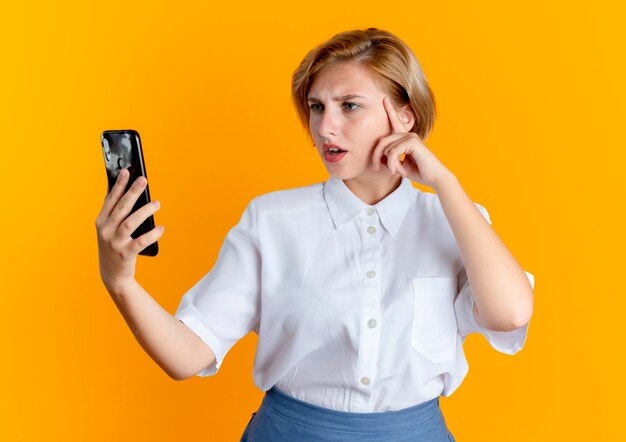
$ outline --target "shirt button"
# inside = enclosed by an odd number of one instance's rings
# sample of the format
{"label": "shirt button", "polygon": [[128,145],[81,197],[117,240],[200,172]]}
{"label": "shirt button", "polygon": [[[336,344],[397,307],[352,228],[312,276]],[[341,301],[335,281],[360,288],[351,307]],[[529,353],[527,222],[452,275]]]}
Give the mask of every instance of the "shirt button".
{"label": "shirt button", "polygon": [[366,274],[367,278],[371,279],[375,277],[376,276],[376,272],[372,270],[373,271],[368,271]]}
{"label": "shirt button", "polygon": [[368,377],[362,377],[360,381],[361,383],[361,384],[365,385],[369,385],[371,381]]}
{"label": "shirt button", "polygon": [[367,324],[369,328],[375,328],[377,324],[377,321],[374,319],[370,319]]}
{"label": "shirt button", "polygon": [[370,226],[367,228],[367,232],[370,234],[374,234],[376,232],[376,228],[374,226]]}
{"label": "shirt button", "polygon": [[366,214],[369,215],[373,215],[375,211],[375,209],[371,207],[370,207],[366,209]]}

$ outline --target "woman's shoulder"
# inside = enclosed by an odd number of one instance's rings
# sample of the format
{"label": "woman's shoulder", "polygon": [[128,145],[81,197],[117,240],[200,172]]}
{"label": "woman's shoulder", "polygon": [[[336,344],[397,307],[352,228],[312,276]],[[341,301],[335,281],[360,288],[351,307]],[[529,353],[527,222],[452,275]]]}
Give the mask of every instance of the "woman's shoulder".
{"label": "woman's shoulder", "polygon": [[[445,214],[438,195],[435,193],[419,191],[419,201],[424,204],[428,207],[430,212],[439,216],[445,218]],[[487,221],[491,224],[490,215],[486,208],[481,204],[477,202],[472,201],[479,211]]]}

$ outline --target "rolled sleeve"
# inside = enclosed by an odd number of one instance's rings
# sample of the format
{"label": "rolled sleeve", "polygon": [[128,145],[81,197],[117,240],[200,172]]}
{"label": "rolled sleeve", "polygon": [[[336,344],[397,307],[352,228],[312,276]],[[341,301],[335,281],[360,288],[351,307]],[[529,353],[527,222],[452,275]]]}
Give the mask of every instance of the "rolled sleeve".
{"label": "rolled sleeve", "polygon": [[491,222],[490,217],[488,211],[481,205],[477,203],[474,203],[479,210],[483,216],[488,222],[491,226],[492,224],[492,220]]}
{"label": "rolled sleeve", "polygon": [[[457,297],[454,303],[454,307],[457,318],[458,332],[463,339],[468,335],[472,333],[479,333],[486,337],[492,347],[502,353],[513,355],[523,348],[528,334],[529,323],[519,328],[508,331],[496,331],[487,329],[478,323],[474,315],[474,299],[469,281],[466,280]],[[533,288],[534,290],[534,277],[530,272],[525,272]]]}
{"label": "rolled sleeve", "polygon": [[257,239],[254,200],[248,204],[238,224],[229,231],[219,252],[213,268],[184,295],[174,316],[185,324],[209,346],[215,355],[216,361],[196,374],[198,376],[209,376],[217,373],[225,356],[236,342],[258,326],[259,316],[261,257]]}
{"label": "rolled sleeve", "polygon": [[[502,353],[513,355],[523,348],[528,334],[529,323],[516,329],[508,331],[498,331],[490,330],[478,323],[474,314],[474,306],[475,302],[471,287],[464,266],[459,273],[458,278],[458,283],[460,287],[458,294],[454,302],[454,307],[457,318],[458,333],[464,341],[466,336],[472,333],[480,333],[485,337],[493,348]],[[487,210],[476,202],[475,204],[491,226],[491,222]],[[534,291],[534,275],[525,271],[525,272]]]}

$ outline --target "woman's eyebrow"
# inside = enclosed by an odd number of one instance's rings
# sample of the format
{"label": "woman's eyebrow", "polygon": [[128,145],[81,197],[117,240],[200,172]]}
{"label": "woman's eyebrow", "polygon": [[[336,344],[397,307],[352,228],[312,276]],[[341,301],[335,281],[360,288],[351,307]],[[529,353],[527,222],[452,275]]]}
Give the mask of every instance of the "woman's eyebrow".
{"label": "woman's eyebrow", "polygon": [[[334,97],[333,100],[336,101],[342,101],[355,98],[361,98],[365,99],[366,97],[361,95],[353,94],[349,94],[347,95]],[[311,96],[307,97],[307,101],[312,101],[319,102],[322,101],[315,97]]]}

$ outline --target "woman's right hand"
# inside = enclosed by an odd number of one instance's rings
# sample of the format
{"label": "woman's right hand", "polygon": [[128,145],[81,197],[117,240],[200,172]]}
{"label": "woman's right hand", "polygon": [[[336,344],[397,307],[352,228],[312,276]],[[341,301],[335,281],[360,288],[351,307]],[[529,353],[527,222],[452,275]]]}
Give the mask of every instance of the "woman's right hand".
{"label": "woman's right hand", "polygon": [[159,209],[159,201],[153,201],[145,205],[129,216],[128,216],[147,183],[146,177],[138,177],[126,194],[123,193],[129,178],[129,173],[127,169],[123,169],[119,174],[115,185],[107,195],[101,210],[96,220],[100,273],[103,282],[110,293],[118,293],[122,287],[134,281],[137,255],[147,246],[157,241],[162,235],[164,230],[163,226],[158,226],[134,240],[131,235],[142,222]]}

